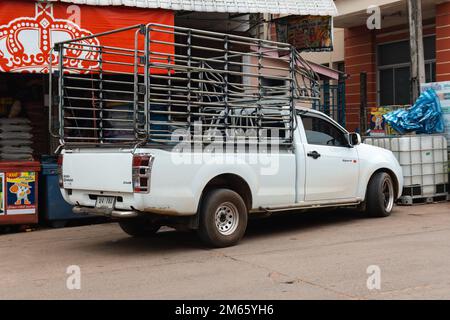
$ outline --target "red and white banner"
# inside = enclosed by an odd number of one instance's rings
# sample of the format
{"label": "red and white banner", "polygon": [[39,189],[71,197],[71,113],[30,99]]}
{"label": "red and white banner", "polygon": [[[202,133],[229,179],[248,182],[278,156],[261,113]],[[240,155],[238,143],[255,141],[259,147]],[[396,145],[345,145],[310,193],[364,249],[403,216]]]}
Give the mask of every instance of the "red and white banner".
{"label": "red and white banner", "polygon": [[[55,43],[81,37],[139,24],[157,23],[174,26],[174,15],[172,11],[157,9],[146,9],[125,7],[74,5],[58,3],[35,1],[15,0],[15,1],[0,1],[0,72],[48,73],[48,60],[52,58],[53,63],[57,64],[57,58],[55,54],[50,57],[50,51]],[[105,37],[96,37],[85,40],[84,44],[128,48],[134,48],[134,31]],[[89,52],[78,50],[68,51],[71,58],[63,62],[82,69],[96,70],[98,63],[89,61],[95,61],[98,57],[99,52]],[[156,40],[173,43],[173,35],[161,32],[151,36]],[[151,50],[160,52],[169,53],[174,53],[173,45],[161,44]]]}

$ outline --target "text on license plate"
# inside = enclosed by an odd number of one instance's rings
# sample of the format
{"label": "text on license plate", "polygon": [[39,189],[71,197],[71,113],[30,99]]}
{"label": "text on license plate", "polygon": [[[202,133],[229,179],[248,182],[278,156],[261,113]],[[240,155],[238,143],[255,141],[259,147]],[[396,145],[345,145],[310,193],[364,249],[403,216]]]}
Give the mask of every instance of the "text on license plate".
{"label": "text on license plate", "polygon": [[114,207],[115,201],[115,197],[98,196],[96,202],[96,208],[111,209],[115,208]]}

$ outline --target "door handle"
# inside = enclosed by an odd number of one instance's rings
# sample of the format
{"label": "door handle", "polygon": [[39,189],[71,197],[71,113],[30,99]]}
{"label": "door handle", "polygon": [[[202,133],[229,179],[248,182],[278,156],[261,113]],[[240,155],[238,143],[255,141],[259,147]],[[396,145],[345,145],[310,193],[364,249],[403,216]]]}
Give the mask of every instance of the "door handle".
{"label": "door handle", "polygon": [[312,157],[313,159],[317,159],[321,157],[321,156],[317,151],[313,151],[308,153],[307,154],[308,157]]}

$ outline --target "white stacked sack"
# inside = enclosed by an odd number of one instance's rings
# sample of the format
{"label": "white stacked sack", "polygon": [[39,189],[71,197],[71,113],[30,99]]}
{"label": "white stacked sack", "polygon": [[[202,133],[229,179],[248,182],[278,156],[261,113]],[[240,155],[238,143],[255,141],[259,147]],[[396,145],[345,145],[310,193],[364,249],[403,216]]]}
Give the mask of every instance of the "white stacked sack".
{"label": "white stacked sack", "polygon": [[33,135],[31,133],[31,129],[30,120],[23,118],[2,118],[0,121],[0,160],[32,160],[33,149],[31,148]]}

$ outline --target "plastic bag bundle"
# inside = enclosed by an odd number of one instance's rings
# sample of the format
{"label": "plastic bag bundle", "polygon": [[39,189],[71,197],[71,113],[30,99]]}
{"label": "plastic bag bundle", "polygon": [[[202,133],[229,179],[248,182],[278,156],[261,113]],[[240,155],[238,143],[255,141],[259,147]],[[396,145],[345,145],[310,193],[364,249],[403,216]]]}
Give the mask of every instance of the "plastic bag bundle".
{"label": "plastic bag bundle", "polygon": [[[5,131],[1,131],[0,129],[0,138],[2,141],[5,140],[11,140],[26,139],[30,139],[34,136],[31,133],[27,132],[22,132],[10,131],[12,132]],[[0,142],[0,146],[2,143],[3,142]]]}
{"label": "plastic bag bundle", "polygon": [[33,135],[31,132],[32,128],[28,119],[20,118],[10,118],[6,119],[0,119],[0,160],[32,160],[33,149],[31,148]]}
{"label": "plastic bag bundle", "polygon": [[10,146],[6,146],[4,147],[0,147],[0,153],[3,154],[32,154],[33,152],[33,150],[28,146],[16,146],[18,147]]}
{"label": "plastic bag bundle", "polygon": [[0,118],[0,126],[7,125],[30,125],[30,120],[25,118]]}
{"label": "plastic bag bundle", "polygon": [[393,111],[382,116],[385,120],[393,129],[402,134],[410,132],[423,133],[429,134],[434,133],[440,133],[444,132],[444,125],[441,107],[439,98],[434,89],[428,89],[422,93],[413,106],[406,110],[400,109]]}

